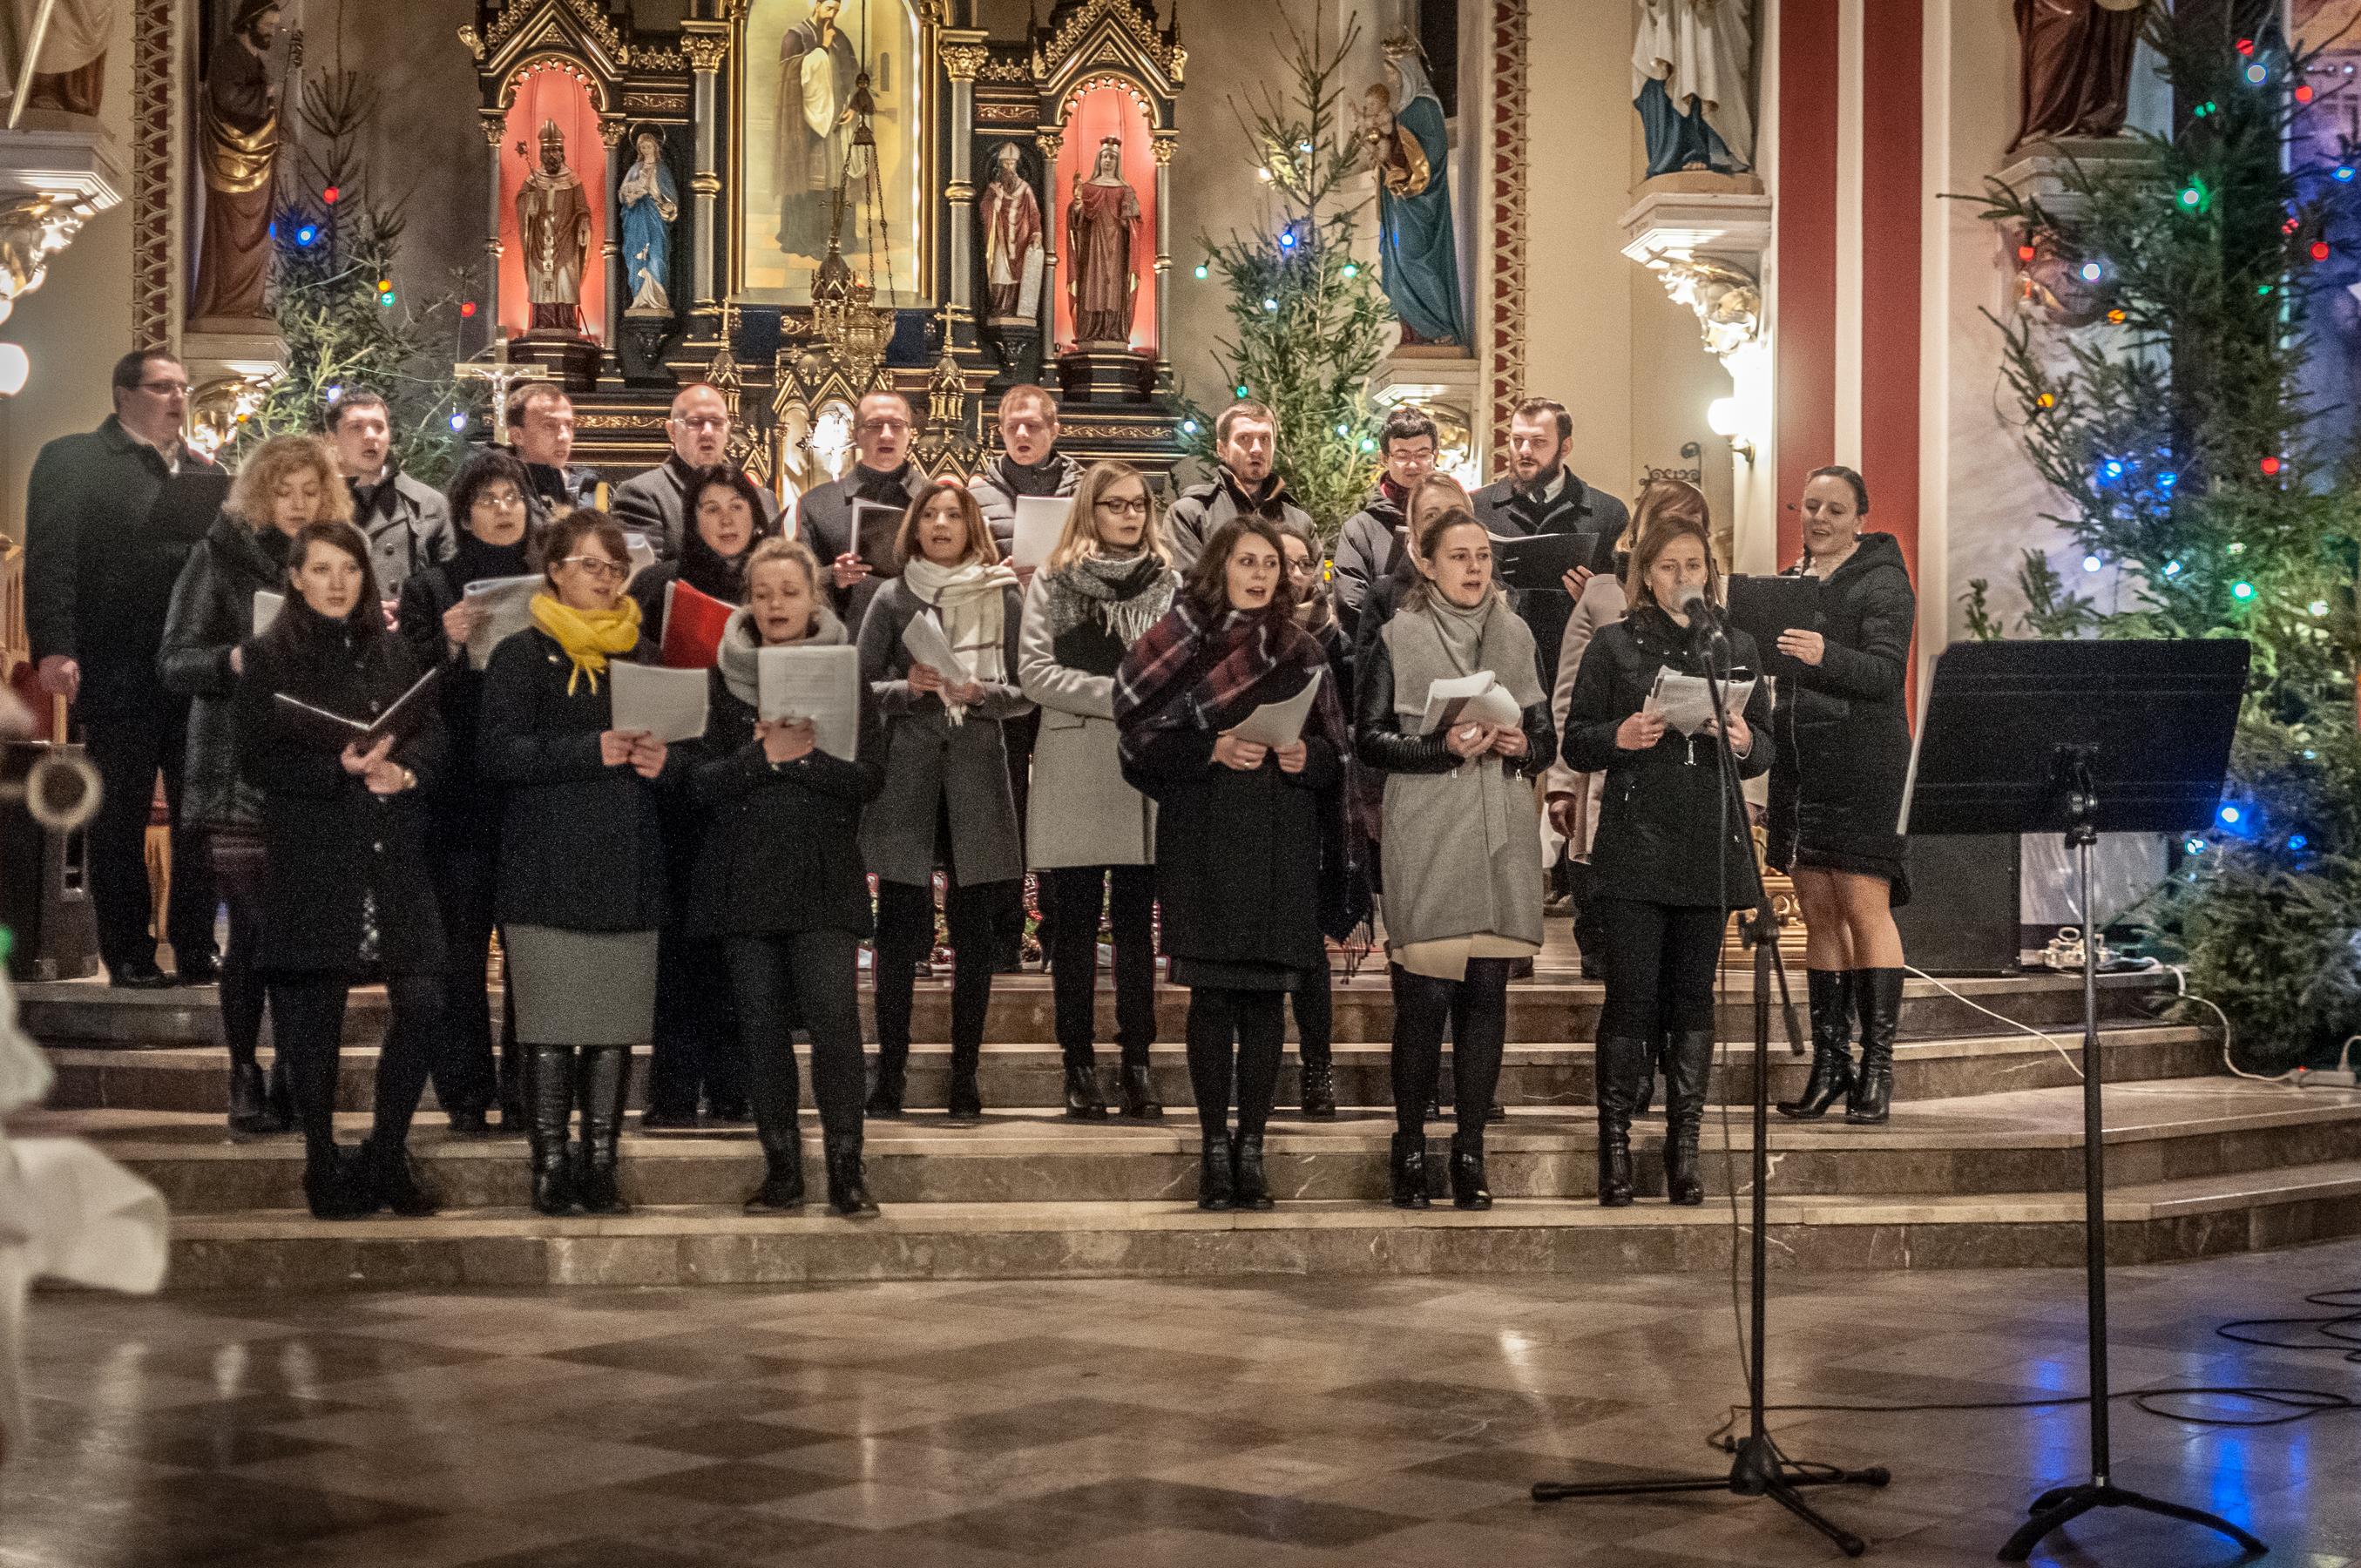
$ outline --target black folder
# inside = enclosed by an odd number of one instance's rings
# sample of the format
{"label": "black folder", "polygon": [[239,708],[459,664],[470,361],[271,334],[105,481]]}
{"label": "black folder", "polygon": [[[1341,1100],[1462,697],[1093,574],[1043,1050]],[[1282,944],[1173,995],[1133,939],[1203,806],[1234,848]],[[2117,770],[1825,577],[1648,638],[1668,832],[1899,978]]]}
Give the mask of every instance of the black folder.
{"label": "black folder", "polygon": [[1765,673],[1780,679],[1801,678],[1806,666],[1777,650],[1777,638],[1788,630],[1821,630],[1821,579],[1807,576],[1763,576],[1731,575],[1728,580],[1728,611],[1731,625],[1748,632],[1756,641]]}
{"label": "black folder", "polygon": [[303,702],[284,692],[275,694],[275,703],[281,718],[296,733],[340,752],[348,745],[358,743],[365,750],[384,735],[392,735],[398,743],[413,736],[434,712],[429,690],[441,675],[443,665],[428,671],[373,720],[354,719]]}

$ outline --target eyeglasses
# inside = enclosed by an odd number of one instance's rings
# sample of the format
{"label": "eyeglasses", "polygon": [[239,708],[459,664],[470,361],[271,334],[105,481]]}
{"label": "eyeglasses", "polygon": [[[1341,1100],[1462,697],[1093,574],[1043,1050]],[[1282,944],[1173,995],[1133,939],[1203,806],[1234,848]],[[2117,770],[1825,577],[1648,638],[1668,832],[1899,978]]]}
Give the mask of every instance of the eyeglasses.
{"label": "eyeglasses", "polygon": [[1146,517],[1150,504],[1145,498],[1125,499],[1101,498],[1096,504],[1098,509],[1124,516]]}
{"label": "eyeglasses", "polygon": [[160,397],[185,396],[190,390],[190,384],[184,380],[173,381],[144,381],[137,383],[137,389]]}
{"label": "eyeglasses", "polygon": [[721,416],[685,416],[677,419],[674,422],[687,431],[701,433],[714,432],[727,429],[730,422],[727,415]]}
{"label": "eyeglasses", "polygon": [[523,498],[513,489],[503,488],[497,490],[486,490],[478,494],[474,504],[502,510],[523,507],[524,503]]}
{"label": "eyeglasses", "polygon": [[883,418],[873,418],[860,422],[857,428],[861,433],[874,434],[900,432],[906,432],[911,428],[907,422]]}
{"label": "eyeglasses", "polygon": [[628,566],[602,556],[583,554],[577,554],[562,558],[561,565],[574,565],[589,576],[607,581],[620,581],[627,576]]}

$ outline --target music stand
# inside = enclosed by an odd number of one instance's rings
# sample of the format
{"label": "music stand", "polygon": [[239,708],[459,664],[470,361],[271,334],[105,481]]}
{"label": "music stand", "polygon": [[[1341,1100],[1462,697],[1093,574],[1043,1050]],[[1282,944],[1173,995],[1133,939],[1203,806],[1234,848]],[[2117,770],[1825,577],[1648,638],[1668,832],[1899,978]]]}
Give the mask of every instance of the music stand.
{"label": "music stand", "polygon": [[2040,1539],[2093,1508],[2126,1508],[2206,1526],[2257,1554],[2268,1549],[2250,1533],[2211,1513],[2117,1486],[2110,1475],[2104,1149],[2092,857],[2099,832],[2189,833],[2213,826],[2247,674],[2250,646],[2242,640],[1959,642],[1934,663],[1901,816],[1910,835],[2062,833],[2073,856],[2084,927],[2082,1070],[2091,1478],[2046,1491],[2031,1503],[2029,1519],[1999,1550],[2001,1562],[2024,1562]]}

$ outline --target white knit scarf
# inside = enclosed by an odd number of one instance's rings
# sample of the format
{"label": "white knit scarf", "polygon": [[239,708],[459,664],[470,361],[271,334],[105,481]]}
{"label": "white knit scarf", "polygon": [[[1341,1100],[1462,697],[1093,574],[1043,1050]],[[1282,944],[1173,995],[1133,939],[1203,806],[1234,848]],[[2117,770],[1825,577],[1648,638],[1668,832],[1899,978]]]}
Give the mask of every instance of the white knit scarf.
{"label": "white knit scarf", "polygon": [[[972,558],[948,569],[920,556],[906,564],[900,579],[919,601],[936,609],[948,641],[966,664],[973,679],[981,684],[1006,684],[1007,673],[1005,659],[1005,591],[1016,586],[1017,578],[1007,565]],[[966,707],[944,696],[945,707],[952,723],[963,722]]]}

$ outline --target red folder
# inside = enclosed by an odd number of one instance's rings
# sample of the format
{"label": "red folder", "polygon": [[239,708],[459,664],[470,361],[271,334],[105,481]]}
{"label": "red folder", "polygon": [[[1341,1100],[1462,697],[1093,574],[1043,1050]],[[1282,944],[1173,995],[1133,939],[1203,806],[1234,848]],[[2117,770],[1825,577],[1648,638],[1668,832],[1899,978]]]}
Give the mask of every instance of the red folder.
{"label": "red folder", "polygon": [[710,669],[717,664],[719,644],[727,622],[736,607],[701,592],[677,578],[666,587],[666,605],[659,663],[667,667],[687,669]]}

